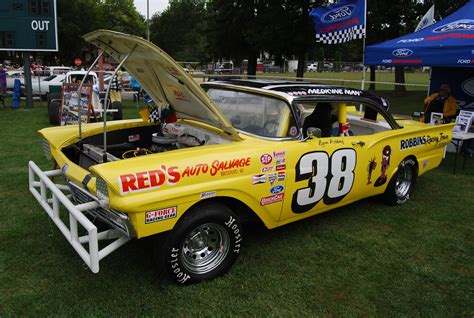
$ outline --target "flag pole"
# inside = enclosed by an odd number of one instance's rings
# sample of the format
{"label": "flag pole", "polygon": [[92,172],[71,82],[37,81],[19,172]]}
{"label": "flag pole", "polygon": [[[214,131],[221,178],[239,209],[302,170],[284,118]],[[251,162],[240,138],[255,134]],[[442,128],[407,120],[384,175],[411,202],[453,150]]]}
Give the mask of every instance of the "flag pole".
{"label": "flag pole", "polygon": [[362,77],[361,90],[364,90],[365,86],[366,76],[365,57],[366,44],[367,24],[367,0],[365,0],[364,13],[364,28],[365,30],[363,38],[363,62],[362,60],[363,66],[363,72]]}

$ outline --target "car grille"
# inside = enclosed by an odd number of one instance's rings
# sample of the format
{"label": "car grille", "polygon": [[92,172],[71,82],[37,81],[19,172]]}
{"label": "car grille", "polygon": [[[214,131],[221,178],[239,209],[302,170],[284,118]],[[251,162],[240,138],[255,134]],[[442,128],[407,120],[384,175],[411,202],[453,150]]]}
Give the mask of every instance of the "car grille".
{"label": "car grille", "polygon": [[106,182],[100,177],[96,177],[96,186],[97,196],[100,200],[104,200],[108,201],[108,188]]}
{"label": "car grille", "polygon": [[[92,221],[99,219],[114,228],[120,231],[129,237],[133,236],[132,229],[125,224],[129,224],[129,220],[126,215],[112,210],[99,207],[100,208],[90,209],[84,212],[88,214],[94,219]],[[89,193],[71,182],[69,182],[69,187],[75,201],[80,204],[94,201],[99,202],[98,198]]]}
{"label": "car grille", "polygon": [[48,160],[51,160],[52,158],[52,156],[49,142],[47,140],[43,139],[42,147],[43,149],[44,154]]}

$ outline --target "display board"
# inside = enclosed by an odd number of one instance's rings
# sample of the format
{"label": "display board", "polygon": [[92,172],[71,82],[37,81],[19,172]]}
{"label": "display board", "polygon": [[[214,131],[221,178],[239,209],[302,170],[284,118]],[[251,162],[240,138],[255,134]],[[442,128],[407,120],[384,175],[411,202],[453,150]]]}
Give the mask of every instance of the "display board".
{"label": "display board", "polygon": [[79,123],[79,111],[81,114],[81,123],[88,123],[89,121],[91,112],[93,112],[91,101],[92,95],[92,85],[88,84],[83,85],[81,95],[79,99],[79,88],[80,84],[74,83],[63,83],[62,90],[61,98],[62,104],[60,114],[60,121],[62,126],[67,125],[73,125]]}
{"label": "display board", "polygon": [[0,0],[0,50],[7,51],[58,51],[57,22],[57,13],[56,0]]}

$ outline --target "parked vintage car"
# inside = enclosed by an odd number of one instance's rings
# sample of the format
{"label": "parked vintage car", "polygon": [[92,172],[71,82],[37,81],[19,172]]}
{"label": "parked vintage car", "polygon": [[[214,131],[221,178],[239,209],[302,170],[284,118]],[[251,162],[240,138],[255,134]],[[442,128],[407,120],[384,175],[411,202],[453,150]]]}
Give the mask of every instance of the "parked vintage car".
{"label": "parked vintage car", "polygon": [[[450,142],[452,125],[432,126],[405,119],[395,119],[388,111],[388,103],[383,99],[360,90],[284,81],[235,80],[205,83],[202,88],[171,58],[160,49],[142,38],[110,31],[101,30],[86,34],[85,39],[103,49],[122,62],[124,67],[138,80],[158,105],[147,120],[128,120],[73,126],[44,128],[38,132],[44,139],[44,150],[47,157],[55,162],[56,170],[43,171],[33,162],[29,163],[29,189],[94,274],[99,271],[99,261],[133,238],[160,237],[155,246],[159,262],[177,284],[186,284],[211,279],[228,271],[242,250],[244,235],[242,225],[247,220],[257,219],[270,229],[313,216],[370,196],[382,195],[389,204],[402,204],[410,198],[417,178],[438,166],[442,160],[445,146]],[[69,218],[66,224],[61,217],[61,209],[68,211]],[[108,244],[99,246],[99,240],[109,240]],[[59,181],[55,176],[63,176],[67,182]],[[102,222],[99,232],[96,223]]]}

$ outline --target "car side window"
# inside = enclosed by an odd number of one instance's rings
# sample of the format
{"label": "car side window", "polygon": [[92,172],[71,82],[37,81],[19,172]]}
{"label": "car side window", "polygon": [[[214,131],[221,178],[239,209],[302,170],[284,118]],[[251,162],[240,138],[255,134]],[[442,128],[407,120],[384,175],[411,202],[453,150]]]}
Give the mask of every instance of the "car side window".
{"label": "car side window", "polygon": [[301,115],[300,123],[304,134],[309,127],[321,129],[322,137],[345,136],[358,136],[371,135],[392,129],[390,125],[379,111],[374,107],[368,104],[339,101],[341,102],[329,101],[307,101],[297,103],[297,107]]}
{"label": "car side window", "polygon": [[283,138],[296,137],[298,134],[297,124],[289,105],[285,101],[269,96],[260,95],[253,93],[212,88],[207,91],[209,95],[230,121],[235,128],[244,132],[259,136],[273,138]]}

